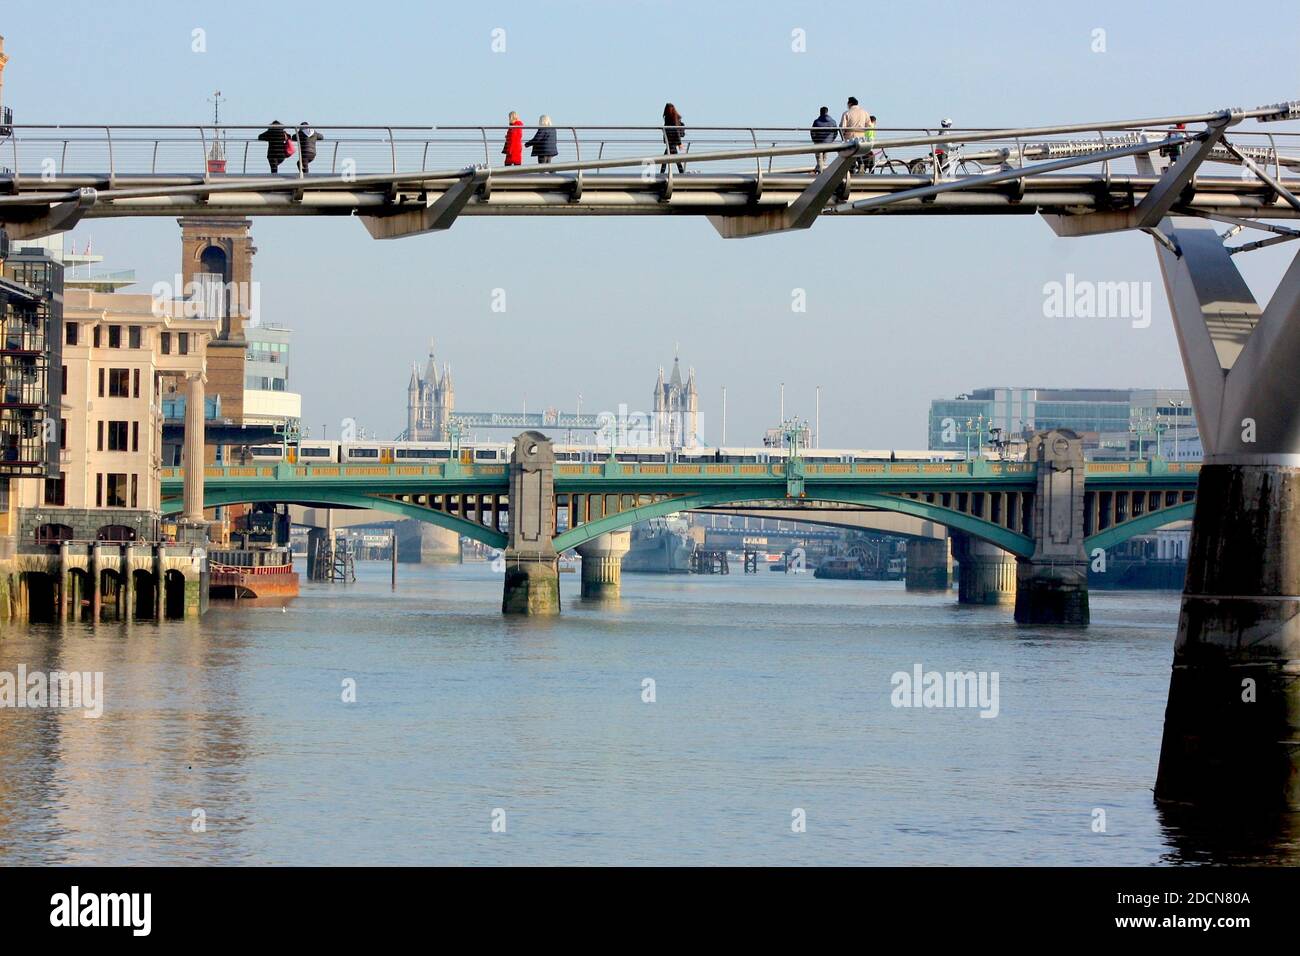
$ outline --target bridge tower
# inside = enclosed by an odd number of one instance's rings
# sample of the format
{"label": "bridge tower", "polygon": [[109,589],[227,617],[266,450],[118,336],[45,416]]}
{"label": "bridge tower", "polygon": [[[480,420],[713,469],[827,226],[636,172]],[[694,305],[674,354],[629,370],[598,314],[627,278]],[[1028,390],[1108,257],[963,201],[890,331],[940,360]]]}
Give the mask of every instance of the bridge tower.
{"label": "bridge tower", "polygon": [[1266,307],[1259,306],[1210,221],[1168,216],[1160,223],[1157,251],[1206,454],[1199,478],[1188,566],[1174,656],[1155,795],[1159,801],[1300,810],[1300,375],[1300,254],[1293,260]]}
{"label": "bridge tower", "polygon": [[551,440],[539,432],[527,431],[516,436],[509,468],[509,521],[502,609],[504,614],[553,615],[560,612],[558,557],[554,547],[556,504],[554,490],[555,456]]}
{"label": "bridge tower", "polygon": [[220,395],[222,415],[238,422],[242,421],[246,349],[245,328],[253,306],[252,259],[256,251],[250,235],[251,220],[186,216],[177,220],[182,232],[182,264],[181,277],[184,288],[191,288],[192,283],[205,291],[211,284],[220,283],[221,292],[207,298],[217,306],[217,333],[208,344],[208,378],[213,390]]}
{"label": "bridge tower", "polygon": [[1069,429],[1054,429],[1033,435],[1028,445],[1026,459],[1037,464],[1037,485],[1034,498],[1032,527],[1035,547],[1032,557],[1017,559],[1015,614],[1016,623],[1086,626],[1090,617],[1087,584],[1088,560],[1084,542],[1084,490],[1086,474],[1081,438]]}

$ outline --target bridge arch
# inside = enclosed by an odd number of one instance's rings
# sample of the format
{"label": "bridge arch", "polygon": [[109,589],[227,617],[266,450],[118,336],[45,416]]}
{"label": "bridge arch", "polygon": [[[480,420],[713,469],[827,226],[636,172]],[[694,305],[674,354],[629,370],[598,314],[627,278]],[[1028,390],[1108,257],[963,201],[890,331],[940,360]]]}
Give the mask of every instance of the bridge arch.
{"label": "bridge arch", "polygon": [[1136,536],[1178,521],[1190,520],[1194,517],[1195,501],[1190,501],[1148,512],[1105,529],[1092,535],[1085,540],[1085,547],[1089,553],[1098,548],[1108,549]]}
{"label": "bridge arch", "polygon": [[[1019,557],[1029,557],[1034,551],[1033,541],[1029,536],[1003,528],[990,522],[937,505],[892,495],[863,491],[847,492],[817,493],[815,500],[861,505],[920,517],[991,543]],[[555,549],[562,550],[577,546],[607,532],[619,530],[641,521],[677,512],[724,505],[738,505],[751,502],[774,500],[770,489],[763,493],[739,494],[734,488],[664,499],[605,516],[566,531],[555,538]]]}
{"label": "bridge arch", "polygon": [[[307,506],[319,505],[376,510],[437,525],[495,548],[504,548],[507,543],[507,535],[492,528],[429,508],[384,497],[343,490],[322,489],[312,489],[310,495],[268,495],[267,491],[217,490],[207,491],[204,496],[204,508],[269,501],[277,503]],[[182,501],[178,498],[163,501],[163,514],[178,514],[182,509]]]}

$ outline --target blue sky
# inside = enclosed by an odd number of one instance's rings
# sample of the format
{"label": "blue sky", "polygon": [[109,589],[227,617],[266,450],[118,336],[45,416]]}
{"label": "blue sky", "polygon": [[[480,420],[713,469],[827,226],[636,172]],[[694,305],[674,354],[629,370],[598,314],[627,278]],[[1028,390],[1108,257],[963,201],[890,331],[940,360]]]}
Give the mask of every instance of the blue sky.
{"label": "blue sky", "polygon": [[[658,365],[671,365],[675,342],[700,379],[706,434],[716,440],[721,386],[728,386],[728,441],[754,443],[778,415],[778,383],[786,382],[786,412],[812,417],[814,388],[821,384],[823,446],[922,447],[928,399],[986,385],[1159,386],[1182,385],[1183,375],[1150,240],[1136,234],[1060,240],[1038,218],[826,220],[803,234],[723,242],[703,219],[526,219],[463,218],[447,233],[379,243],[349,220],[255,220],[263,318],[297,329],[291,374],[314,430],[348,416],[384,436],[402,428],[409,366],[436,336],[440,358],[452,362],[461,409],[573,407],[581,391],[584,411],[647,406]],[[949,115],[960,125],[1027,125],[1163,115],[1300,97],[1300,6],[1270,7],[1267,28],[1226,23],[1224,5],[1192,2],[915,4],[590,2],[441,4],[409,2],[338,3],[6,2],[0,22],[10,60],[3,91],[19,122],[177,123],[206,120],[212,90],[223,90],[227,123],[310,120],[328,134],[330,123],[498,124],[512,108],[528,119],[546,111],[560,124],[652,124],[668,98],[692,125],[795,125],[855,94],[887,125],[923,125]],[[1121,320],[1044,319],[1042,287],[1069,272],[1084,280],[1153,282],[1154,322],[1145,330]],[[179,266],[179,231],[172,219],[83,223],[72,236],[138,273],[144,289]],[[1289,261],[1285,248],[1242,256],[1247,277],[1266,296]],[[507,312],[489,310],[494,288],[507,289]],[[807,313],[789,309],[794,288],[807,290]],[[795,28],[807,31],[807,53],[790,51]],[[506,53],[490,51],[495,28],[506,30]],[[190,49],[195,28],[206,31],[206,53]],[[1097,28],[1106,30],[1106,53],[1090,49]]]}

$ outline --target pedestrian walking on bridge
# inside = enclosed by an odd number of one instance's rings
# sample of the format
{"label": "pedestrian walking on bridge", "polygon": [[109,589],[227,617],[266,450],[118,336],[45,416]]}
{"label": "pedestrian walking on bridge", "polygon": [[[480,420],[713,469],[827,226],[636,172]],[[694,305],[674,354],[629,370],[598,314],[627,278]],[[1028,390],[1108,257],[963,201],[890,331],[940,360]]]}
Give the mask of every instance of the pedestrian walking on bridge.
{"label": "pedestrian walking on bridge", "polygon": [[[685,133],[685,124],[679,112],[672,103],[666,103],[663,112],[663,135],[667,154],[677,154],[681,152]],[[679,173],[685,173],[685,165],[677,162],[676,166]],[[661,164],[659,170],[661,175],[666,172],[667,164]]]}
{"label": "pedestrian walking on bridge", "polygon": [[511,111],[508,118],[509,128],[506,134],[502,152],[505,157],[504,166],[517,166],[522,165],[523,131],[523,123],[516,111]]}
{"label": "pedestrian walking on bridge", "polygon": [[[847,107],[840,120],[840,134],[845,142],[861,143],[867,139],[867,130],[870,123],[870,114],[860,106],[856,97],[850,96],[847,101]],[[854,162],[854,172],[862,165],[861,159]]]}
{"label": "pedestrian walking on bridge", "polygon": [[308,173],[310,163],[315,159],[317,152],[317,142],[325,138],[315,130],[304,120],[293,137],[298,142],[299,160],[299,166],[304,175]]}
{"label": "pedestrian walking on bridge", "polygon": [[[819,115],[812,122],[810,130],[811,141],[815,144],[834,142],[836,136],[836,124],[829,114],[829,107],[821,106]],[[827,155],[824,151],[815,154],[817,172],[821,172],[825,167],[827,160]]]}
{"label": "pedestrian walking on bridge", "polygon": [[557,132],[554,128],[550,116],[543,113],[539,119],[539,126],[534,135],[523,145],[532,147],[532,154],[539,164],[549,164],[554,157],[558,155]]}
{"label": "pedestrian walking on bridge", "polygon": [[279,121],[275,120],[265,131],[257,136],[258,140],[267,142],[267,160],[272,174],[278,173],[278,167],[291,153],[290,138],[284,127]]}

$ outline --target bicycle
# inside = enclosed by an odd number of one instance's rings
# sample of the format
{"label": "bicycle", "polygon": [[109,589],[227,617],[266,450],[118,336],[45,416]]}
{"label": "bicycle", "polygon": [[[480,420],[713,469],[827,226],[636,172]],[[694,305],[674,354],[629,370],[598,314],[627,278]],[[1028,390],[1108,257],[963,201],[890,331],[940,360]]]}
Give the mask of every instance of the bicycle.
{"label": "bicycle", "polygon": [[888,156],[884,147],[873,149],[870,155],[872,161],[868,167],[868,172],[875,174],[881,174],[904,175],[909,173],[908,163],[900,159],[893,159]]}
{"label": "bicycle", "polygon": [[977,163],[963,158],[960,144],[953,151],[936,147],[935,152],[912,160],[907,163],[907,171],[913,175],[933,177],[934,163],[938,161],[939,178],[975,176],[982,171]]}

